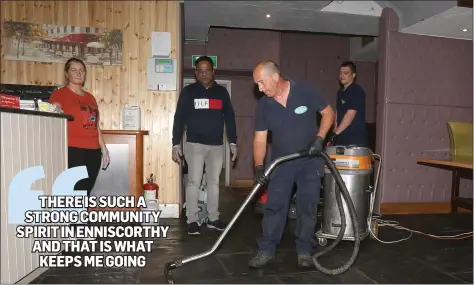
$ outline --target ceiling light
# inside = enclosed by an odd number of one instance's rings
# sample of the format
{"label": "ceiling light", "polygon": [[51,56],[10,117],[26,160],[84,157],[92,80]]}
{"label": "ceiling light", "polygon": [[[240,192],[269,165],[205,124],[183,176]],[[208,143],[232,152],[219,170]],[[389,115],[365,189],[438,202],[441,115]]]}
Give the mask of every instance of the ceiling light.
{"label": "ceiling light", "polygon": [[469,31],[466,29],[461,30],[464,32],[465,32]]}
{"label": "ceiling light", "polygon": [[272,16],[270,14],[266,14],[266,18],[270,18]]}

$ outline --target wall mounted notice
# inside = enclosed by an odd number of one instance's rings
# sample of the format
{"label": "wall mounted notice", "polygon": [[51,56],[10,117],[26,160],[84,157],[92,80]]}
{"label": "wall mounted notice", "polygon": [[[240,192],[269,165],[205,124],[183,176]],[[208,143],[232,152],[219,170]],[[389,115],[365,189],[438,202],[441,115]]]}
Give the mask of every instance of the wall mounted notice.
{"label": "wall mounted notice", "polygon": [[147,89],[154,91],[175,91],[177,88],[177,79],[176,60],[169,58],[147,58]]}
{"label": "wall mounted notice", "polygon": [[140,106],[135,104],[126,104],[123,109],[122,112],[122,126],[123,130],[140,130],[141,126],[140,124],[141,122],[141,115]]}
{"label": "wall mounted notice", "polygon": [[171,55],[171,36],[169,32],[152,32],[151,38],[152,50],[152,57],[169,58]]}

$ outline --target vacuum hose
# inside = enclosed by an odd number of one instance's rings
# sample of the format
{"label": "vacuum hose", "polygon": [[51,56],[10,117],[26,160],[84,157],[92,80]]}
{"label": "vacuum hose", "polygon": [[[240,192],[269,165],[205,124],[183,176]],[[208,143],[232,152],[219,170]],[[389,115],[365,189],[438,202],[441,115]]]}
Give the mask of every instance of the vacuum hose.
{"label": "vacuum hose", "polygon": [[[335,196],[341,220],[341,228],[337,237],[334,242],[323,250],[317,253],[313,257],[313,263],[318,270],[328,275],[336,275],[341,274],[348,270],[353,264],[357,258],[360,246],[359,223],[356,210],[346,186],[340,174],[331,158],[324,152],[322,152],[321,156],[325,161],[328,167],[335,179],[336,183],[335,192]],[[355,240],[352,254],[347,263],[336,269],[329,269],[322,266],[317,259],[331,250],[343,239],[347,224],[343,205],[341,197],[341,193],[344,198],[348,207],[349,212],[353,227],[354,236]]]}

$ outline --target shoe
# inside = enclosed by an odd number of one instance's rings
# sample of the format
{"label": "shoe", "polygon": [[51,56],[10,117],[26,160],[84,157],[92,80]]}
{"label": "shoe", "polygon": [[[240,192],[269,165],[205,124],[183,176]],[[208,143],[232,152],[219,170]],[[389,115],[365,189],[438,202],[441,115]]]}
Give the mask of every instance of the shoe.
{"label": "shoe", "polygon": [[266,265],[267,263],[275,258],[274,256],[270,256],[261,252],[260,252],[248,263],[249,267],[256,268],[260,268]]}
{"label": "shoe", "polygon": [[214,221],[208,221],[207,223],[207,227],[213,229],[215,229],[219,231],[224,231],[227,225],[226,223],[220,220],[216,220]]}
{"label": "shoe", "polygon": [[297,256],[298,262],[298,266],[301,268],[315,268],[311,254],[307,253],[303,253],[305,254],[298,254]]}
{"label": "shoe", "polygon": [[200,235],[201,233],[201,229],[197,222],[193,222],[189,224],[188,223],[188,227],[187,231],[189,235]]}

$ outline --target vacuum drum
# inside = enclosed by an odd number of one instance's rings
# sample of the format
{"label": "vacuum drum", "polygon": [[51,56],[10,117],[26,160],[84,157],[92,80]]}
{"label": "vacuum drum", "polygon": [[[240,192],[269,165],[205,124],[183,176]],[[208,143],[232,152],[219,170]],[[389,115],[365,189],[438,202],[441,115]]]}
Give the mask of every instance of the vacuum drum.
{"label": "vacuum drum", "polygon": [[[374,194],[373,188],[371,185],[371,177],[373,173],[372,154],[370,148],[361,147],[331,146],[326,149],[327,154],[331,158],[339,172],[346,186],[357,213],[360,239],[362,240],[367,237],[370,233],[369,227],[374,227],[370,220],[373,208]],[[338,187],[335,179],[330,170],[326,166],[323,184],[324,195],[323,198],[323,219],[321,229],[316,234],[319,244],[324,247],[327,243],[327,239],[335,239],[341,230],[341,219],[339,210],[336,201],[335,188]],[[350,217],[346,200],[344,198],[343,203],[347,226],[344,233],[343,240],[355,241],[355,237],[353,227],[353,223]]]}

